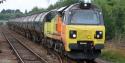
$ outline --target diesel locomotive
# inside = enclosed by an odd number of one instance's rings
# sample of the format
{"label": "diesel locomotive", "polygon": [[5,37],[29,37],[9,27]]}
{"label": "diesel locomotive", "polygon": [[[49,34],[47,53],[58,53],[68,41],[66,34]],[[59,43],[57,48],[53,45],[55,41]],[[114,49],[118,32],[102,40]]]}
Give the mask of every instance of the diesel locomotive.
{"label": "diesel locomotive", "polygon": [[90,2],[79,2],[81,3],[71,4],[73,5],[63,7],[59,9],[55,9],[50,11],[32,15],[14,19],[10,19],[8,22],[8,24],[9,28],[31,39],[35,42],[39,42],[44,45],[44,46],[52,49],[60,53],[61,54],[65,55],[70,58],[75,59],[87,59],[92,60],[98,57],[101,53],[101,49],[105,48],[104,47],[105,39],[105,29],[102,12],[98,7],[94,5]]}

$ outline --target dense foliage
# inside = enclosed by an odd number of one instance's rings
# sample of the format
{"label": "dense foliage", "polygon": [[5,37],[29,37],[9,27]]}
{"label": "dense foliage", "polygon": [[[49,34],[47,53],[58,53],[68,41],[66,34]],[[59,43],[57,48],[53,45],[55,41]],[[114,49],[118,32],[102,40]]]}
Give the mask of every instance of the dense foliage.
{"label": "dense foliage", "polygon": [[0,14],[0,20],[7,20],[11,18],[14,18],[24,16],[24,15],[19,9],[15,10],[10,10],[12,9],[5,10],[3,9]]}
{"label": "dense foliage", "polygon": [[125,9],[125,3],[124,5],[125,1],[125,0],[95,0],[95,3],[99,5],[102,9],[104,15],[104,19],[106,27],[107,34],[106,34],[108,38],[115,38],[117,41],[117,39],[121,39],[124,38],[125,32],[125,11],[124,13]]}
{"label": "dense foliage", "polygon": [[30,15],[40,13],[48,11],[47,10],[43,8],[34,7],[32,10],[27,13],[25,12],[26,15]]}

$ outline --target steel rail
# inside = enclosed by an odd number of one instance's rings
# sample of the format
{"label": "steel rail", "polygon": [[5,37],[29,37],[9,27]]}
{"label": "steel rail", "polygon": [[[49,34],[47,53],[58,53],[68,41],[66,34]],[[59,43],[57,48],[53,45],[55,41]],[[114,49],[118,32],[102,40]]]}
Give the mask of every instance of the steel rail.
{"label": "steel rail", "polygon": [[3,35],[12,48],[16,55],[19,59],[21,62],[21,63],[25,63],[15,48],[11,43],[9,39],[7,38],[3,32],[2,33]]}
{"label": "steel rail", "polygon": [[[51,51],[52,53],[58,57],[59,61],[59,63],[63,63],[63,62],[60,55],[54,51]],[[16,41],[17,39],[21,45],[22,44],[24,47],[29,48],[27,46],[23,44],[20,40],[18,40],[19,39],[15,37]],[[39,56],[39,55],[35,53],[30,49],[27,50],[29,50],[35,54],[35,55],[44,60],[44,59]],[[47,61],[46,63],[48,63]],[[13,36],[13,35],[12,34],[12,36]],[[46,60],[45,59],[45,61],[46,61]]]}
{"label": "steel rail", "polygon": [[53,54],[55,54],[57,56],[60,62],[61,63],[63,63],[63,61],[61,57],[57,52],[53,51],[52,50]]}
{"label": "steel rail", "polygon": [[41,60],[46,63],[48,63],[44,58],[40,57],[37,53],[33,52],[34,51],[30,49],[19,40],[15,37],[13,37],[17,40],[18,40],[21,45],[23,45],[26,49],[27,47],[27,51],[28,50],[31,52]]}
{"label": "steel rail", "polygon": [[[21,40],[20,40],[16,37],[14,37],[11,33],[10,35],[14,38],[22,45],[35,55],[40,59],[44,61],[46,63],[48,63],[46,60],[41,57],[36,53],[34,53],[32,49],[30,49],[25,45],[23,44]],[[63,63],[63,61],[61,57],[57,52],[53,51],[51,52],[58,57],[59,61],[59,63]],[[16,49],[14,50],[18,53],[16,50]],[[20,55],[20,59],[22,59],[21,57]],[[7,31],[9,32],[8,29]],[[10,42],[9,43],[12,45]],[[20,60],[22,61],[24,60]],[[25,62],[21,62],[23,63]],[[8,39],[8,41],[9,41],[9,40]],[[13,47],[14,47],[14,46],[13,45]],[[18,55],[19,57],[19,54]]]}
{"label": "steel rail", "polygon": [[[63,61],[60,55],[56,52],[52,50],[51,51],[52,53],[58,57],[59,61],[59,63],[63,63]],[[19,41],[21,45],[22,44],[24,47],[29,48],[27,46],[22,43],[22,41],[15,37],[15,39]],[[29,50],[35,54],[35,55],[44,60],[44,59],[39,56],[39,55],[35,53],[30,49]],[[48,63],[47,60],[46,63]],[[14,37],[13,34],[12,36]],[[47,48],[46,47],[46,49],[47,49]]]}
{"label": "steel rail", "polygon": [[[32,53],[39,59],[41,60],[41,62],[45,63],[49,63],[47,61],[34,52],[25,45],[19,40],[15,37],[12,35],[11,36],[16,40],[24,47]],[[11,43],[10,41],[3,32],[2,32],[4,36],[11,46],[18,57],[21,62],[21,63],[25,63],[21,57],[18,52],[15,48]]]}

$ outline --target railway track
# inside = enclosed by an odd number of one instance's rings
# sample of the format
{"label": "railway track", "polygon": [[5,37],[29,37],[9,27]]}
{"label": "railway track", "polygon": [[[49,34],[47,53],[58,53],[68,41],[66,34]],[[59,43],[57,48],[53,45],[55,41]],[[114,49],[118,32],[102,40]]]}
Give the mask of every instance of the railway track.
{"label": "railway track", "polygon": [[38,55],[26,46],[21,43],[21,42],[11,35],[12,34],[2,32],[4,36],[9,43],[10,45],[14,51],[18,59],[19,63],[48,63],[48,61],[47,61]]}
{"label": "railway track", "polygon": [[[59,54],[56,52],[52,50],[48,49],[48,51],[47,52],[52,55],[53,54],[58,58],[59,62],[60,63],[64,63],[63,60],[63,59],[60,54]],[[47,49],[47,48],[46,47],[46,49]]]}
{"label": "railway track", "polygon": [[[19,42],[22,46],[24,46],[25,48],[32,52],[31,53],[32,53],[38,57],[39,60],[41,60],[40,62],[28,62],[28,63],[52,63],[52,61],[51,60],[47,60],[48,58],[45,58],[45,57],[41,56],[41,54],[38,53],[36,50],[34,50],[34,47],[33,48],[31,47],[27,46],[31,44],[28,44],[28,42],[30,41],[25,39],[24,37],[18,36],[18,34],[17,33],[12,32],[10,30],[8,30],[8,28],[5,27],[2,27],[4,31],[4,32],[6,31],[6,33],[4,33],[2,32],[2,33],[9,43],[9,44],[12,44],[13,45],[10,41],[12,39],[16,40],[17,42]],[[55,57],[57,57],[58,60],[57,61],[59,61],[59,63],[63,63],[63,61],[60,55],[57,53],[49,49],[48,52],[51,52],[51,55],[54,55]],[[18,57],[19,61],[21,62],[24,63],[24,61],[22,62],[22,60],[21,60],[22,58],[21,58],[21,55],[19,55],[18,50],[17,53],[15,52],[16,53],[16,56],[20,56],[20,57]],[[11,36],[10,40],[8,39],[9,38],[9,36]],[[27,63],[26,61],[25,63]],[[56,63],[58,63],[58,62],[56,62]],[[7,35],[7,38],[6,35]],[[13,49],[14,50],[15,48]],[[8,35],[10,35],[8,36]],[[12,46],[11,46],[12,47]],[[19,46],[18,46],[19,47]],[[36,48],[35,48],[36,49]],[[39,49],[39,48],[38,48]],[[25,56],[25,55],[24,55]],[[42,58],[41,57],[42,57]],[[45,60],[44,60],[45,59]],[[55,59],[54,59],[55,60]],[[54,62],[55,63],[55,62]]]}

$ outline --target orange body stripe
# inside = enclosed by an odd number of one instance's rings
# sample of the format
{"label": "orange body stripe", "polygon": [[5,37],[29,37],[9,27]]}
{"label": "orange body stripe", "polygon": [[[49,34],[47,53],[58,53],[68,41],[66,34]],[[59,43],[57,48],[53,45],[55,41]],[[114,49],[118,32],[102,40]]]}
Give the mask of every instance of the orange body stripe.
{"label": "orange body stripe", "polygon": [[57,31],[60,35],[62,31],[62,19],[59,15],[57,18],[58,18],[57,21],[58,19],[57,24]]}

